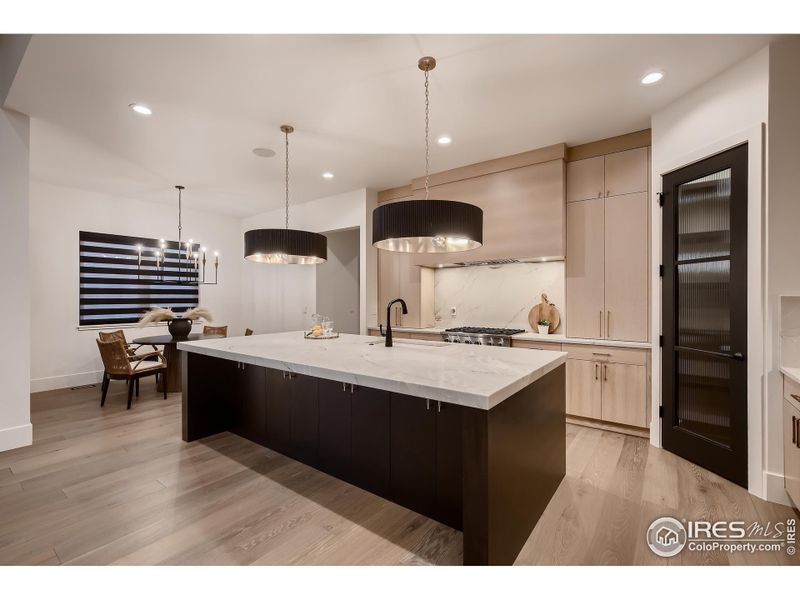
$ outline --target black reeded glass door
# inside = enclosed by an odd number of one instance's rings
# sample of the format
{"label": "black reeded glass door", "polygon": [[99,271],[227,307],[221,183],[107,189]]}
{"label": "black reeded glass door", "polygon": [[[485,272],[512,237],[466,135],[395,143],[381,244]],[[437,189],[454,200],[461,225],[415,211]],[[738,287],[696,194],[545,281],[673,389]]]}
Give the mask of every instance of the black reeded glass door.
{"label": "black reeded glass door", "polygon": [[663,304],[662,443],[664,448],[743,486],[747,487],[747,380],[746,371],[747,335],[747,148],[745,144],[663,176]]}

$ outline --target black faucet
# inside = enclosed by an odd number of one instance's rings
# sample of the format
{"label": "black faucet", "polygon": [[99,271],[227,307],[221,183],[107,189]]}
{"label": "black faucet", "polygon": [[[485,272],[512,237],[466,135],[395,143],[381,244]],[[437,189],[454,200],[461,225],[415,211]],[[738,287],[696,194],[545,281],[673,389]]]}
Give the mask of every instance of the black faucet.
{"label": "black faucet", "polygon": [[391,323],[391,309],[392,305],[399,302],[401,304],[402,314],[407,314],[408,312],[406,304],[402,298],[398,298],[388,303],[387,308],[387,326],[386,333],[383,332],[382,323],[380,326],[380,333],[386,338],[385,345],[387,347],[392,347],[393,345]]}

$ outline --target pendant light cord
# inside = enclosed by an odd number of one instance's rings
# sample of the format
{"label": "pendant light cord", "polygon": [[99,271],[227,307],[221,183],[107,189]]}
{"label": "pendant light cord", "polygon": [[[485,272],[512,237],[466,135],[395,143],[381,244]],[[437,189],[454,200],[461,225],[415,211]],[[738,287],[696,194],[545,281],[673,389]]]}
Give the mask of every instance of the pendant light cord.
{"label": "pendant light cord", "polygon": [[285,130],[285,202],[285,227],[288,231],[289,217],[289,147],[288,136],[289,132]]}
{"label": "pendant light cord", "polygon": [[429,71],[425,69],[425,151],[425,199],[428,200],[429,192],[429,166],[430,162],[429,151]]}

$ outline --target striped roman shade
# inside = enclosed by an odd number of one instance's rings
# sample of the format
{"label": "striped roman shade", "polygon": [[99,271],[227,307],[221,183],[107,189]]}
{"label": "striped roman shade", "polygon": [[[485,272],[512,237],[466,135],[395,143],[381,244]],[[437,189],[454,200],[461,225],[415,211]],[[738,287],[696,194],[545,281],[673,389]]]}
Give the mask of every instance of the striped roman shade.
{"label": "striped roman shade", "polygon": [[[199,289],[194,261],[186,258],[186,247],[179,253],[177,241],[165,241],[166,260],[161,270],[156,269],[156,253],[160,251],[161,240],[82,231],[79,233],[80,295],[79,325],[84,326],[135,323],[153,306],[169,307],[179,315],[189,308],[199,305]],[[142,246],[141,268],[138,268],[138,255],[137,244]],[[191,250],[199,251],[196,244]],[[174,283],[179,278],[184,283]]]}

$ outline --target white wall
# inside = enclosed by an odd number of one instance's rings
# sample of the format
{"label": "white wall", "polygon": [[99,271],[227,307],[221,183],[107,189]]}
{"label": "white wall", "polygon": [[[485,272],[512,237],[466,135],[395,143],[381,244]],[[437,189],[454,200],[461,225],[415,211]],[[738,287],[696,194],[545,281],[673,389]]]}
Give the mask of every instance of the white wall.
{"label": "white wall", "polygon": [[326,233],[328,244],[328,257],[326,262],[316,266],[316,311],[334,321],[336,331],[343,333],[360,334],[360,317],[359,304],[360,298],[359,271],[360,229],[350,229]]}
{"label": "white wall", "polygon": [[[750,176],[748,222],[748,307],[751,318],[748,325],[749,490],[763,498],[766,489],[762,440],[781,433],[763,429],[764,352],[763,268],[764,260],[762,214],[766,200],[763,190],[762,164],[763,160],[762,125],[768,122],[769,64],[769,49],[765,48],[677,100],[652,116],[652,177],[653,203],[661,187],[661,175],[742,142],[750,143]],[[655,209],[652,224],[652,256],[653,340],[658,340],[661,317],[661,294],[658,266],[661,261],[661,214]],[[651,428],[651,442],[660,446],[660,422],[657,414],[660,401],[660,354],[656,341],[653,348],[653,422]]]}
{"label": "white wall", "polygon": [[[299,330],[309,327],[311,315],[316,311],[316,267],[307,265],[269,265],[245,261],[242,271],[242,312],[248,325],[258,333]],[[360,244],[359,273],[360,295],[359,329],[365,334],[369,316],[375,319],[377,299],[370,297],[369,290],[373,288],[376,276],[372,276],[372,285],[368,281],[368,273],[375,272],[376,258],[370,235],[371,207],[375,194],[365,189],[360,189],[291,206],[289,228],[320,232],[359,228]],[[241,226],[241,236],[247,230],[259,228],[284,228],[284,209],[280,208],[244,219]]]}
{"label": "white wall", "polygon": [[0,249],[3,258],[0,262],[0,278],[3,288],[0,298],[0,314],[4,314],[3,327],[5,340],[0,358],[0,380],[2,384],[0,395],[0,451],[32,444],[32,431],[30,420],[29,374],[30,370],[30,320],[28,262],[29,135],[29,120],[27,116],[0,108],[0,203],[2,210],[0,221]]}
{"label": "white wall", "polygon": [[[800,294],[800,246],[798,242],[798,229],[800,225],[800,202],[797,197],[800,186],[800,73],[800,36],[792,36],[773,43],[770,48],[769,85],[768,165],[767,169],[768,191],[767,226],[767,324],[766,329],[767,401],[765,415],[767,436],[766,441],[767,491],[769,497],[780,498],[783,494],[782,395],[782,379],[779,369],[783,360],[797,362],[796,356],[781,357],[781,331],[797,335],[797,299],[786,299],[785,307],[795,306],[795,323],[787,322],[784,328],[781,324],[781,294]],[[797,336],[792,350],[797,351]]]}
{"label": "white wall", "polygon": [[[99,382],[102,368],[95,342],[97,330],[78,330],[79,297],[78,232],[82,230],[144,237],[177,239],[177,197],[175,207],[129,198],[30,181],[30,226],[31,308],[33,316],[31,327],[31,391],[39,391]],[[183,238],[191,238],[220,251],[219,286],[200,286],[200,305],[211,310],[215,324],[229,324],[229,335],[243,335],[245,324],[240,312],[241,269],[243,244],[239,219],[187,209],[184,195]],[[127,338],[166,333],[166,327],[140,328],[125,328]]]}

